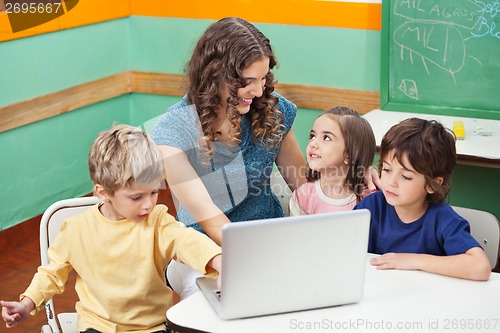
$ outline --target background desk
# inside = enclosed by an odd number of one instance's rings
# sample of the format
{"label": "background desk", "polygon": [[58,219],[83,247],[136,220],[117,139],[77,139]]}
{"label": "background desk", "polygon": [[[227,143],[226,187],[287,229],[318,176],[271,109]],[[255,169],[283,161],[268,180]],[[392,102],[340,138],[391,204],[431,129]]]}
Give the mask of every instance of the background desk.
{"label": "background desk", "polygon": [[349,305],[237,320],[224,321],[219,319],[201,292],[197,293],[175,305],[167,311],[167,319],[172,329],[179,332],[215,332],[219,333],[270,332],[274,333],[285,332],[417,332],[437,332],[500,332],[500,274],[493,273],[488,282],[477,282],[446,277],[419,271],[377,270],[367,262],[364,296],[361,302]]}
{"label": "background desk", "polygon": [[[459,164],[469,164],[487,167],[500,168],[500,121],[496,120],[480,119],[459,117],[445,116],[429,114],[398,112],[392,111],[374,110],[365,114],[364,118],[368,120],[374,132],[376,140],[377,146],[380,145],[383,135],[394,125],[407,118],[416,117],[431,120],[436,120],[452,130],[454,121],[463,121],[465,129],[465,140],[457,140],[456,146]],[[493,132],[493,136],[485,136],[473,135],[474,129],[479,126]]]}

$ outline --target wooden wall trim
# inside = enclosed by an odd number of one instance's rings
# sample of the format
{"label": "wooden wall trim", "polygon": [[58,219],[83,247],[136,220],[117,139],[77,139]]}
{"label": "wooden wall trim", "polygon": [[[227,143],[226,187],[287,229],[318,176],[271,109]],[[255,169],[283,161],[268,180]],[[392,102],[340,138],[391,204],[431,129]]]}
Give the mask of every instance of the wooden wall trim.
{"label": "wooden wall trim", "polygon": [[130,71],[131,92],[135,93],[154,94],[177,96],[184,96],[187,86],[186,76],[179,74],[169,74],[149,72]]}
{"label": "wooden wall trim", "polygon": [[320,110],[324,110],[332,106],[343,105],[354,109],[362,114],[366,113],[374,109],[380,108],[380,96],[379,92],[335,88],[327,87],[279,83],[275,90],[292,101],[300,108],[304,108]]}
{"label": "wooden wall trim", "polygon": [[0,108],[0,132],[15,128],[71,111],[100,102],[129,93],[129,73],[125,72],[100,79],[79,85],[66,89]]}
{"label": "wooden wall trim", "polygon": [[[157,94],[175,96],[182,96],[185,92],[186,80],[184,75],[133,71],[127,71],[66,89],[0,108],[0,133],[18,127],[68,112],[129,93]],[[323,110],[334,105],[343,105],[351,107],[361,113],[365,113],[380,107],[379,100],[379,92],[331,88],[327,87],[280,83],[275,90],[292,101],[300,108]]]}
{"label": "wooden wall trim", "polygon": [[[276,88],[279,93],[293,101],[298,107],[303,108],[322,110],[335,105],[345,105],[355,109],[359,112],[364,114],[374,109],[380,108],[379,99],[379,92],[335,88],[295,84],[279,83]],[[131,83],[131,92],[137,93],[154,94],[181,96],[185,93],[187,85],[186,76],[178,74],[169,74],[130,71]]]}

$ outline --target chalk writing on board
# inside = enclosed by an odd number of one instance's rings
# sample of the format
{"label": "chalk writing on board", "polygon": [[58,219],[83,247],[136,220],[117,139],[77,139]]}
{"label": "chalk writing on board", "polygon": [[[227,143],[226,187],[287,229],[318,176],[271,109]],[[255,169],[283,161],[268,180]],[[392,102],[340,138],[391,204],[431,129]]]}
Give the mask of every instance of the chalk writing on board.
{"label": "chalk writing on board", "polygon": [[500,13],[500,1],[497,0],[492,3],[486,3],[482,1],[475,0],[476,3],[482,5],[482,10],[479,10],[479,13],[484,14],[481,16],[480,23],[475,31],[470,34],[475,37],[480,37],[491,36],[500,39],[500,26],[497,26],[493,19],[495,19],[496,15]]}
{"label": "chalk writing on board", "polygon": [[382,41],[381,109],[442,114],[500,119],[500,18],[500,0],[383,0]]}
{"label": "chalk writing on board", "polygon": [[[462,70],[466,60],[469,56],[465,42],[475,28],[480,27],[486,6],[474,1],[464,0],[457,0],[452,2],[411,0],[400,0],[395,2],[394,14],[405,19],[394,31],[393,36],[394,43],[400,47],[400,57],[402,62],[407,58],[412,64],[416,61],[421,61],[428,75],[432,75],[429,66],[434,66],[450,75],[456,84],[455,74]],[[418,99],[418,95],[404,93],[409,97]],[[406,85],[405,81],[412,78],[408,78],[400,81]],[[477,62],[481,64],[477,58],[472,57]]]}
{"label": "chalk writing on board", "polygon": [[414,80],[404,79],[403,79],[400,84],[399,86],[399,90],[403,92],[407,97],[417,100],[419,99],[418,92],[417,84]]}

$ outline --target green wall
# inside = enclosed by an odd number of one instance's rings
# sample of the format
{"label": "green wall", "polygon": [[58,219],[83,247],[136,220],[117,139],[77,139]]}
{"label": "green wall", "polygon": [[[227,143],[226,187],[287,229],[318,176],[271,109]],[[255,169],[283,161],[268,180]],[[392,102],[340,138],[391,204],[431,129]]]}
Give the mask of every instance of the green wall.
{"label": "green wall", "polygon": [[[129,70],[181,74],[196,39],[211,21],[132,16],[128,18],[6,42],[0,43],[0,107]],[[131,94],[8,131],[0,133],[0,177],[3,187],[0,197],[0,231],[41,213],[56,200],[88,194],[92,189],[87,170],[87,155],[90,145],[97,133],[119,122],[150,128],[154,117],[162,114],[168,106],[178,101],[180,97],[138,94]],[[264,24],[257,25],[271,40],[280,64],[276,76],[279,82],[379,91],[380,32],[373,31]],[[460,166],[455,174],[452,201],[460,205],[488,210],[500,218],[500,208],[488,203],[498,182],[500,170]],[[293,129],[301,148],[305,151],[310,127],[321,111],[300,109]]]}
{"label": "green wall", "polygon": [[[57,200],[86,194],[93,189],[88,176],[86,156],[90,144],[98,132],[110,126],[114,122],[130,122],[129,96],[124,96],[111,100],[38,122],[0,133],[0,177],[3,190],[0,194],[0,230],[4,229],[42,213],[50,204]],[[4,106],[71,87],[128,70],[128,19],[120,19],[99,24],[0,43],[0,106]]]}
{"label": "green wall", "polygon": [[497,192],[500,187],[500,169],[486,168],[464,165],[457,165],[453,173],[452,186],[452,190],[450,196],[450,203],[454,205],[478,209],[490,212],[500,220],[500,203]]}
{"label": "green wall", "polygon": [[50,93],[125,71],[128,67],[128,22],[125,18],[75,29],[64,30],[6,42],[0,42],[0,107]]}
{"label": "green wall", "polygon": [[[380,32],[376,31],[270,24],[255,24],[270,39],[280,67],[274,72],[279,82],[363,90],[379,91],[380,81]],[[171,73],[181,73],[197,39],[212,21],[204,20],[170,19],[133,16],[129,18],[130,27],[130,67],[136,70]]]}
{"label": "green wall", "polygon": [[2,191],[0,191],[0,219],[3,228],[13,225],[42,213],[51,203],[61,199],[83,195],[92,191],[87,169],[87,157],[86,153],[98,132],[108,128],[115,122],[129,122],[129,109],[128,96],[124,96],[58,116],[34,123],[9,131],[0,134],[0,156],[2,156],[2,165],[0,169],[0,179],[2,179]]}

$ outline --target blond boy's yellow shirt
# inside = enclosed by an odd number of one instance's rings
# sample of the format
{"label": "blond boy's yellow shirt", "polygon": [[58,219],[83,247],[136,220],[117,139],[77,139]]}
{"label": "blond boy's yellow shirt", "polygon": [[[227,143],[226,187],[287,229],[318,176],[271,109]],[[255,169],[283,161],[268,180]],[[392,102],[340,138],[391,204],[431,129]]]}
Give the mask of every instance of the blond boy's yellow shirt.
{"label": "blond boy's yellow shirt", "polygon": [[70,218],[64,222],[57,237],[49,249],[49,265],[39,267],[29,287],[20,297],[28,296],[36,303],[34,314],[41,310],[46,302],[56,294],[62,293],[69,273],[73,268],[77,274],[75,289],[79,297],[76,307],[78,315],[78,331],[84,331],[90,327],[103,332],[152,332],[165,329],[166,311],[172,304],[172,290],[166,286],[164,272],[170,260],[174,259],[187,264],[207,275],[215,275],[215,272],[205,272],[206,265],[215,256],[221,253],[221,249],[205,235],[176,221],[167,211],[167,206],[157,205],[145,221],[135,222],[129,220],[113,221],[106,219],[95,205],[81,215]]}

